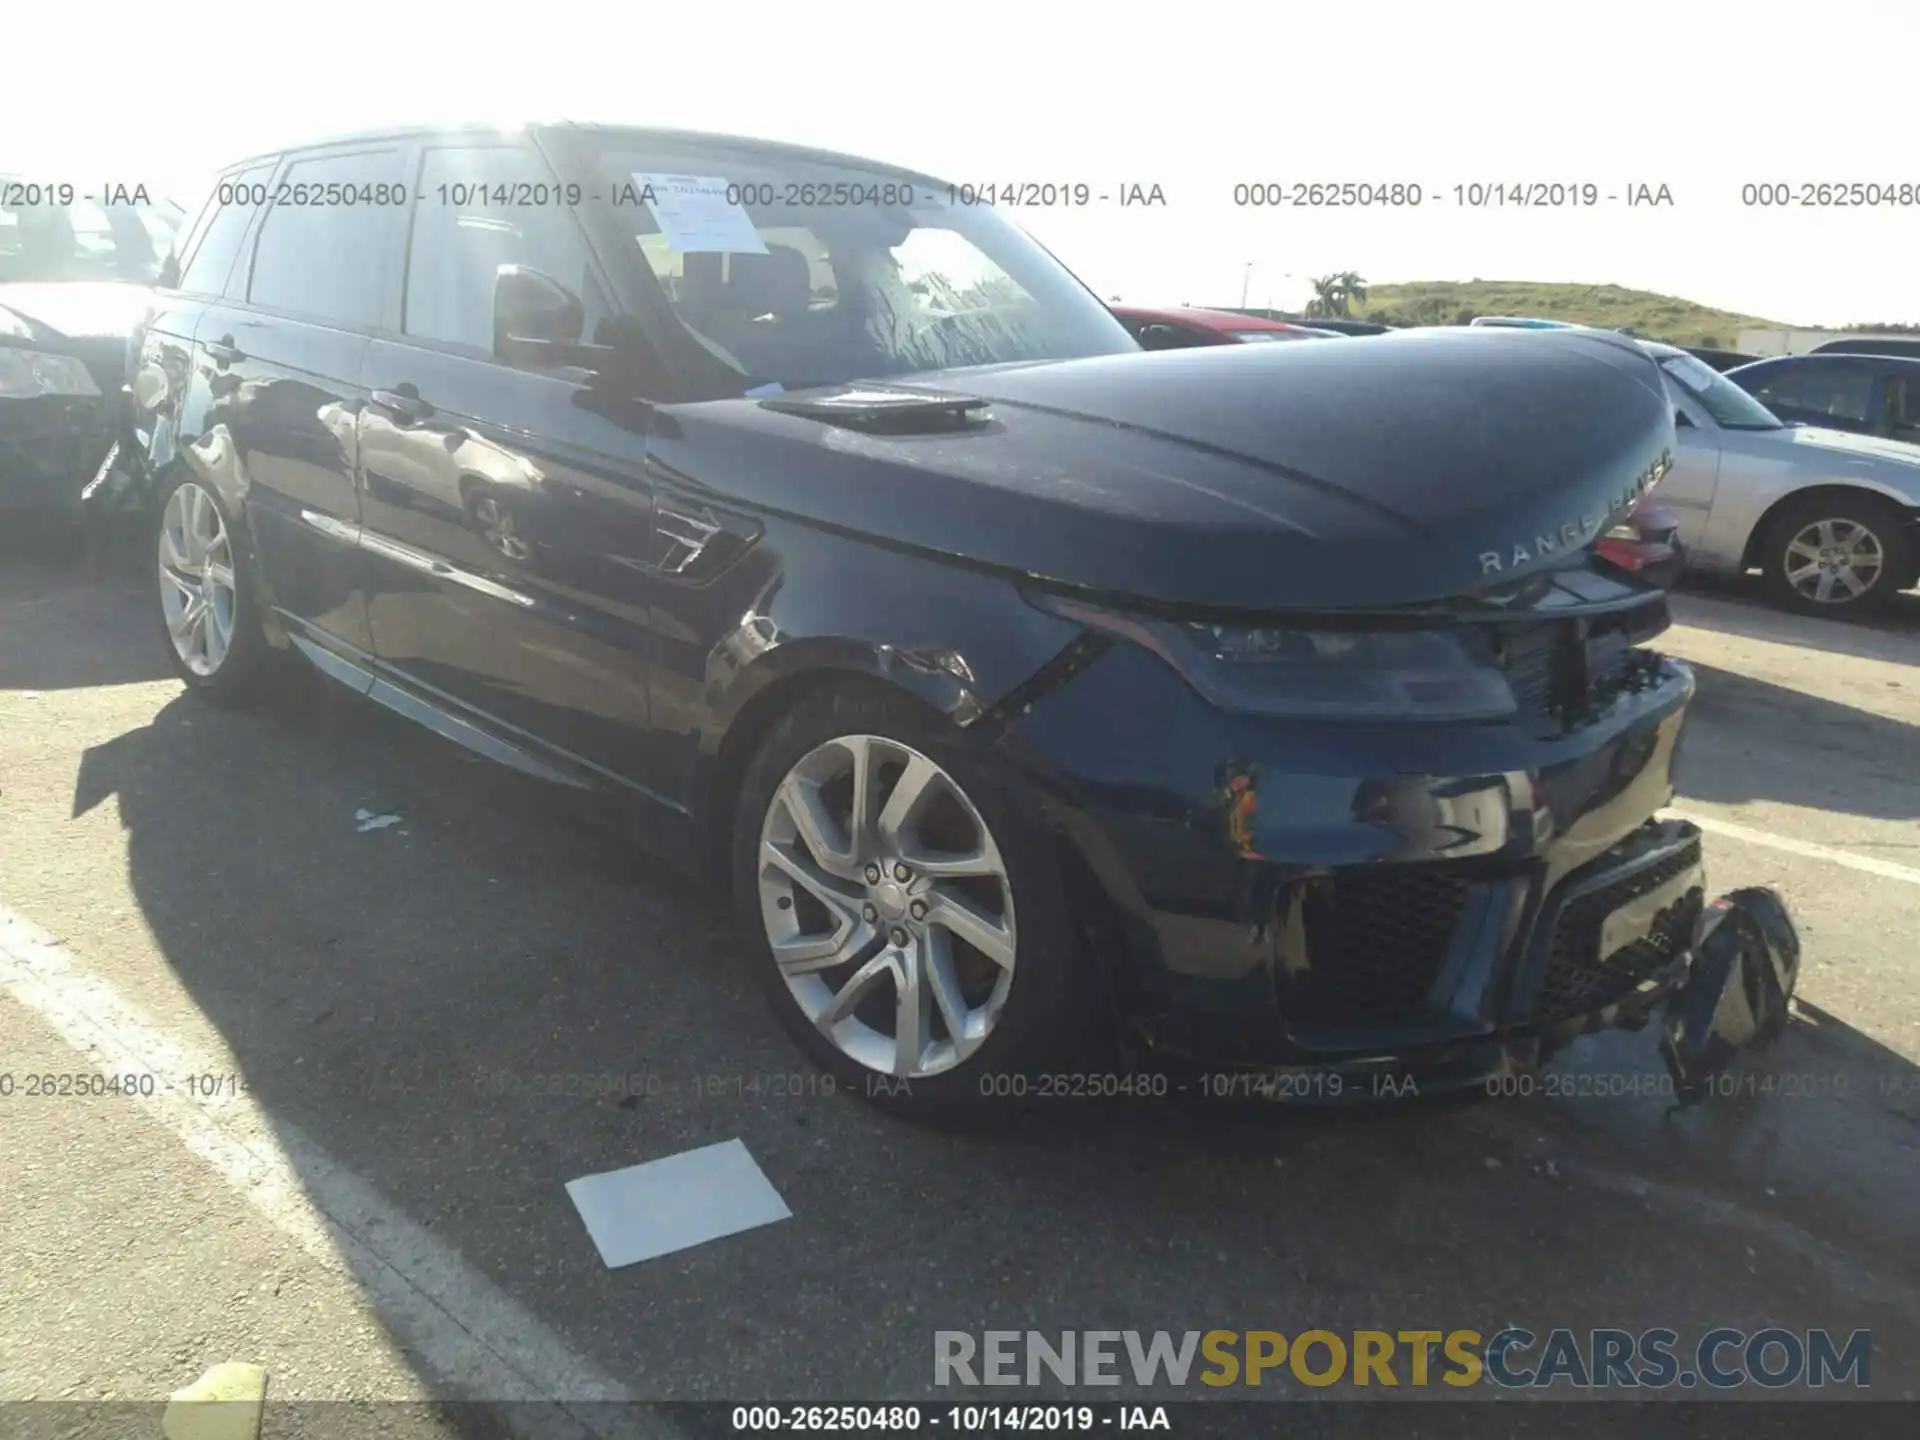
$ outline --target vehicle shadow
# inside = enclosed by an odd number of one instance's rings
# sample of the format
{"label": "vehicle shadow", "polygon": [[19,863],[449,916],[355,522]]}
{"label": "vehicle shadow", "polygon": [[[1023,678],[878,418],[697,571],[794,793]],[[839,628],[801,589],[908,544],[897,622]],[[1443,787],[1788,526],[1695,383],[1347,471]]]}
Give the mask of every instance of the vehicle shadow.
{"label": "vehicle shadow", "polygon": [[1696,661],[1690,661],[1699,685],[1676,775],[1681,798],[1728,804],[1765,800],[1886,820],[1920,819],[1920,724]]}
{"label": "vehicle shadow", "polygon": [[[635,1392],[650,1398],[927,1397],[935,1329],[1373,1328],[1598,1325],[1825,1323],[1831,1253],[1751,1255],[1767,1227],[1742,1220],[1769,1165],[1789,1166],[1810,1195],[1794,1220],[1900,1274],[1920,1256],[1890,1160],[1858,1193],[1840,1194],[1817,1135],[1831,1131],[1887,1160],[1889,1119],[1869,1101],[1852,1128],[1795,1122],[1796,1157],[1769,1136],[1764,1106],[1669,1126],[1654,1087],[1597,1101],[1604,1122],[1581,1123],[1579,1102],[1535,1094],[1469,1108],[1420,1106],[1327,1120],[1203,1115],[1165,1103],[1009,1102],[970,1128],[942,1129],[896,1121],[828,1088],[795,1054],[760,1000],[721,901],[644,858],[608,820],[314,681],[251,712],[222,711],[184,695],[82,759],[71,808],[79,816],[113,803],[125,832],[128,883],[165,966],[233,1054],[248,1092],[271,1119],[361,1177]],[[567,1180],[739,1136],[792,1206],[793,1220],[616,1272],[601,1267],[562,1188]],[[1706,1194],[1699,1205],[1631,1212],[1607,1176],[1665,1171]],[[1859,1064],[1912,1096],[1916,1071],[1889,1050],[1859,1050]],[[1869,1294],[1846,1313],[1891,1335],[1912,1314]],[[1639,1035],[1629,1060],[1600,1058],[1622,1074],[1658,1075],[1650,1036]],[[1796,1061],[1799,1025],[1761,1065]],[[401,817],[385,829],[360,830],[360,810]],[[835,1337],[799,1354],[795,1335]]]}

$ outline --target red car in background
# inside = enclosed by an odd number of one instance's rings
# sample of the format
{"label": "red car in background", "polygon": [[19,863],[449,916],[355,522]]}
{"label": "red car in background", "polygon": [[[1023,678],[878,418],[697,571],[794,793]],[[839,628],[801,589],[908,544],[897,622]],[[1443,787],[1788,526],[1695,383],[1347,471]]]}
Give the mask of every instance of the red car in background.
{"label": "red car in background", "polygon": [[1236,313],[1195,307],[1154,308],[1114,305],[1109,309],[1146,349],[1157,350],[1253,342],[1334,338],[1336,333]]}

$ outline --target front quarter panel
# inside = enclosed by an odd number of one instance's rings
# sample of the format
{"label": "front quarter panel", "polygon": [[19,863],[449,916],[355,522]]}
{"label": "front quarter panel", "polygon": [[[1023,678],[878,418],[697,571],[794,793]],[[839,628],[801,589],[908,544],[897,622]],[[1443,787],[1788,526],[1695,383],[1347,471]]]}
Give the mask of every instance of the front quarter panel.
{"label": "front quarter panel", "polygon": [[[1080,627],[1027,605],[1010,577],[963,567],[792,520],[768,518],[750,522],[757,533],[746,553],[720,576],[703,584],[682,582],[663,572],[653,622],[658,644],[652,680],[655,733],[669,762],[671,794],[684,795],[695,809],[726,798],[714,794],[723,752],[785,707],[799,686],[831,674],[864,675],[904,689],[965,727],[976,723],[1078,636]],[[688,505],[669,485],[661,491],[665,508]],[[708,510],[731,528],[745,518]]]}
{"label": "front quarter panel", "polygon": [[1729,564],[1738,564],[1770,509],[1788,496],[1818,487],[1846,487],[1879,495],[1908,512],[1920,507],[1920,467],[1902,466],[1873,457],[1795,443],[1772,432],[1727,432],[1721,432],[1723,447],[1720,482],[1705,545]]}

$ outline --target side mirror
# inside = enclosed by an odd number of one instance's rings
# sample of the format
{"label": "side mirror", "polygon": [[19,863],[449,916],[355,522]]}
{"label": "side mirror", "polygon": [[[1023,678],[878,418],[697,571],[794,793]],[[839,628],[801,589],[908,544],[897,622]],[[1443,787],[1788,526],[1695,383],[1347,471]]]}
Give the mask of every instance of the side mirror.
{"label": "side mirror", "polygon": [[1140,333],[1139,340],[1143,350],[1162,350],[1182,348],[1185,342],[1181,332],[1175,327],[1163,324],[1151,324],[1144,327]]}
{"label": "side mirror", "polygon": [[1693,423],[1683,410],[1676,408],[1674,415],[1674,422],[1677,428],[1693,428]]}
{"label": "side mirror", "polygon": [[494,292],[494,350],[502,359],[541,353],[550,349],[578,345],[586,317],[581,299],[553,278],[535,269],[504,263],[497,268]]}

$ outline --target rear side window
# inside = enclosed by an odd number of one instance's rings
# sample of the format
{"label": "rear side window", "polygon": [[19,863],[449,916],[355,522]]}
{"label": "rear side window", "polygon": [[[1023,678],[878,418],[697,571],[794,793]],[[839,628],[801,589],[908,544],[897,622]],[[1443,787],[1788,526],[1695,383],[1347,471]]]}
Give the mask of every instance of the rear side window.
{"label": "rear side window", "polygon": [[1920,366],[1904,367],[1888,378],[1888,407],[1891,437],[1910,443],[1920,443]]}
{"label": "rear side window", "polygon": [[586,243],[567,205],[565,187],[555,183],[536,156],[522,149],[498,146],[431,149],[424,155],[407,269],[404,329],[409,336],[494,351],[494,287],[499,266],[510,264],[539,270],[581,298],[587,315],[582,338],[590,338],[607,308],[591,269]]}
{"label": "rear side window", "polygon": [[272,188],[275,202],[265,216],[255,248],[248,300],[255,305],[280,309],[351,328],[394,328],[388,304],[408,193],[399,149],[324,156],[295,161]]}
{"label": "rear side window", "polygon": [[265,185],[271,174],[272,164],[264,164],[222,179],[209,197],[183,252],[184,266],[178,289],[192,293],[217,296],[222,294]]}

